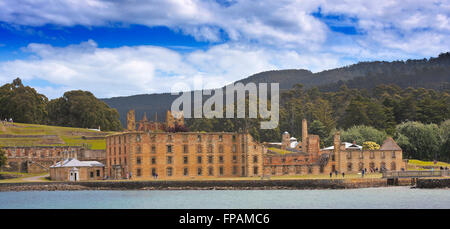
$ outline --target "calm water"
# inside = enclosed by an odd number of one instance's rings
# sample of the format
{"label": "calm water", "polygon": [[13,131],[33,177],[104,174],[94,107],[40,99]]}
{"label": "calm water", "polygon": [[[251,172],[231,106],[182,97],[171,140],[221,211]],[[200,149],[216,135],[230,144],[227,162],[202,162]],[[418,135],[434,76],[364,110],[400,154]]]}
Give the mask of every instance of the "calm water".
{"label": "calm water", "polygon": [[36,191],[10,192],[0,192],[0,208],[43,208],[47,209],[84,208],[105,208],[132,209],[137,208],[160,209],[170,208],[181,209],[215,208],[224,209],[236,209],[245,208],[256,209],[260,208],[265,209],[291,208],[295,209],[310,208],[429,208],[450,208],[450,189],[411,189],[407,187],[391,187],[389,188],[375,188],[340,190],[214,190],[150,191]]}

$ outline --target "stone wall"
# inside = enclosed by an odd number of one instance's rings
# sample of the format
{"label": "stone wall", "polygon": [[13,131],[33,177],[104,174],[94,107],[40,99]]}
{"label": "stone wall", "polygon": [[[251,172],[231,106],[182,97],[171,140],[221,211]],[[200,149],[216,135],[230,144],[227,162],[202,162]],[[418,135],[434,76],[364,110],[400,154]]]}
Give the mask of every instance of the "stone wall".
{"label": "stone wall", "polygon": [[344,189],[357,188],[380,187],[388,187],[387,179],[306,179],[304,180],[235,180],[231,181],[221,180],[200,180],[186,181],[175,180],[135,181],[104,181],[98,182],[94,181],[76,182],[41,182],[19,183],[0,183],[0,191],[9,191],[13,190],[17,191],[28,190],[67,190],[100,189],[104,190],[113,189],[131,190],[142,189],[159,189],[163,190],[170,189],[234,189],[238,190],[253,189]]}
{"label": "stone wall", "polygon": [[443,178],[439,179],[418,179],[416,184],[416,188],[450,188],[450,178]]}

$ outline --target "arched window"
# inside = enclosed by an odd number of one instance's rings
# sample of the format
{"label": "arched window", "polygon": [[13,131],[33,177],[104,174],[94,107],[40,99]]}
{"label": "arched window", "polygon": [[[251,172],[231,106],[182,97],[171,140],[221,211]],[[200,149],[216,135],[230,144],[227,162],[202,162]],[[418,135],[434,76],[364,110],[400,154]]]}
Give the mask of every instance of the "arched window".
{"label": "arched window", "polygon": [[385,162],[381,162],[380,165],[380,170],[383,171],[387,169],[386,167],[386,163]]}
{"label": "arched window", "polygon": [[396,169],[396,163],[395,162],[391,162],[391,170],[395,171]]}
{"label": "arched window", "polygon": [[375,163],[374,162],[370,162],[369,166],[372,171],[372,173],[375,169]]}
{"label": "arched window", "polygon": [[359,164],[359,171],[363,170],[364,168],[364,164],[365,163],[361,162]]}

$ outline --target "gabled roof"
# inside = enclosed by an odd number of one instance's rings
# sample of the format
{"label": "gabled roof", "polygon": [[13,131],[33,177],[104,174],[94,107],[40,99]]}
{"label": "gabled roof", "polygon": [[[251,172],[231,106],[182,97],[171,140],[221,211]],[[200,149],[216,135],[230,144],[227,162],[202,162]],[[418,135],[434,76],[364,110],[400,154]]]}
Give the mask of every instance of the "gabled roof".
{"label": "gabled roof", "polygon": [[76,159],[72,158],[68,158],[70,159],[66,159],[63,161],[58,162],[54,165],[50,166],[51,168],[60,167],[86,167],[101,166],[99,167],[105,166],[101,163],[96,161],[80,161]]}
{"label": "gabled roof", "polygon": [[394,140],[390,137],[388,137],[383,143],[381,147],[380,146],[380,150],[388,150],[395,151],[402,150]]}

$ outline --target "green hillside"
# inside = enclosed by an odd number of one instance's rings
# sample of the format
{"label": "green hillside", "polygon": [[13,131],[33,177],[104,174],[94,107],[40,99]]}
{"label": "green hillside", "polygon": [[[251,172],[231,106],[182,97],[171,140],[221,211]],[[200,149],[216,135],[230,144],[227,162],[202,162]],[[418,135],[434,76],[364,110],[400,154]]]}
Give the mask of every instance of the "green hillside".
{"label": "green hillside", "polygon": [[[372,89],[380,85],[389,85],[394,84],[403,89],[410,87],[432,89],[440,91],[448,90],[450,86],[450,52],[440,54],[438,57],[432,57],[428,59],[415,60],[395,61],[390,62],[384,61],[361,62],[347,66],[314,73],[308,70],[296,69],[280,70],[268,71],[255,74],[238,81],[245,84],[250,82],[259,83],[279,83],[281,91],[291,90],[296,84],[302,84],[304,89],[309,89],[315,87],[324,92],[336,91],[344,85],[352,89]],[[179,96],[166,93],[161,94],[145,94],[130,96],[108,98],[100,99],[113,108],[115,108],[119,113],[122,126],[126,126],[126,112],[131,109],[135,109],[137,119],[140,120],[145,112],[150,119],[154,119],[156,113],[158,113],[158,118],[165,119],[165,111],[170,110],[172,102]],[[203,96],[204,101],[210,96]]]}
{"label": "green hillside", "polygon": [[104,138],[107,135],[114,132],[105,132],[94,130],[79,128],[52,126],[31,124],[15,123],[0,123],[0,147],[13,146],[62,146],[66,145],[73,146],[84,146],[90,149],[106,149],[106,144]]}

